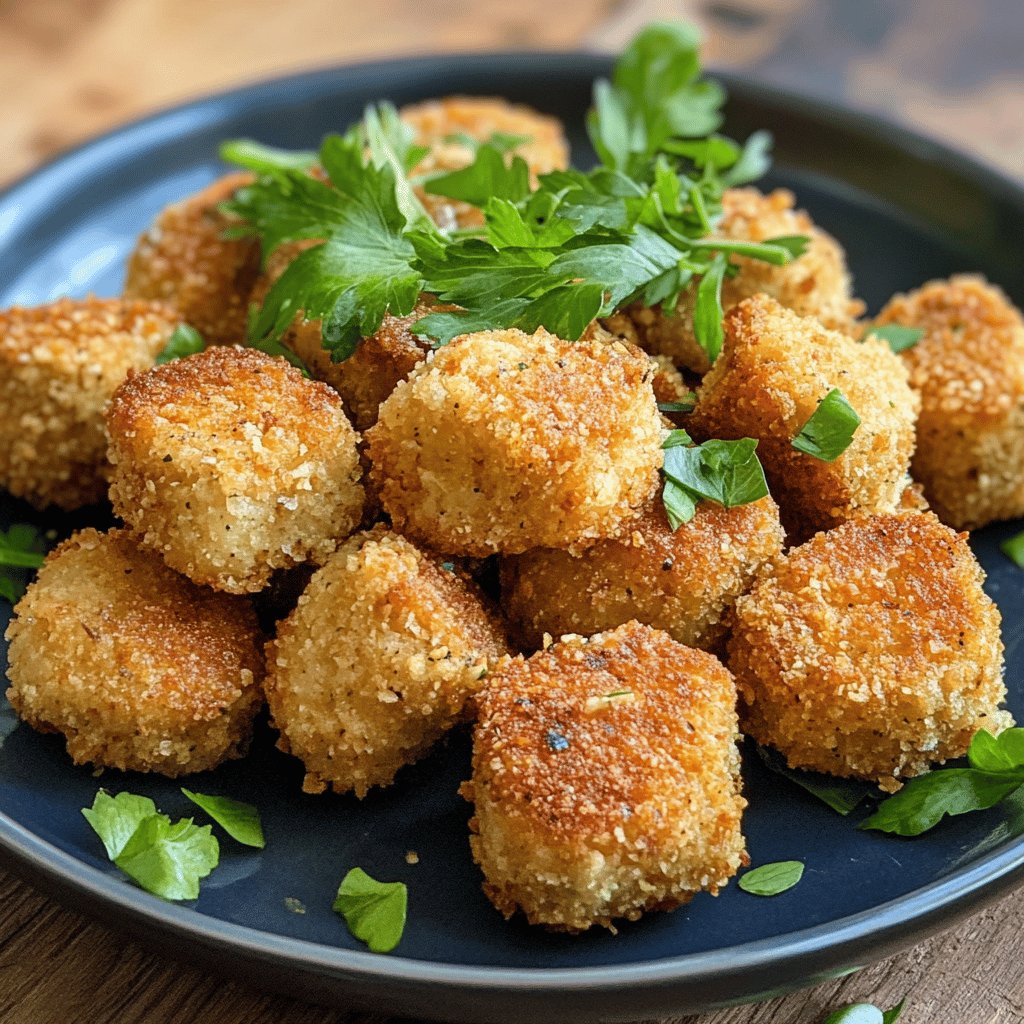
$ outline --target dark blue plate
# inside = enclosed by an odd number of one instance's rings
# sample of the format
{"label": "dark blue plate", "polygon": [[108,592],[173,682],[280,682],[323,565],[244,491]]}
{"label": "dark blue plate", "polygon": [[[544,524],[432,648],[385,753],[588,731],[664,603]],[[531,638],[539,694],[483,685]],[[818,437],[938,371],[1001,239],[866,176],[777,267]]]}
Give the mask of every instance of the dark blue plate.
{"label": "dark blue plate", "polygon": [[[455,791],[468,772],[468,737],[461,735],[400,776],[397,785],[366,800],[301,794],[299,764],[275,750],[264,727],[249,758],[190,781],[190,787],[258,803],[269,845],[256,853],[224,841],[222,861],[194,905],[170,905],[141,892],[111,868],[80,813],[100,785],[89,769],[72,767],[59,738],[36,735],[0,703],[0,845],[5,861],[60,898],[146,940],[165,951],[304,998],[404,1014],[479,1020],[636,1019],[754,999],[852,970],[949,923],[1010,888],[1024,870],[1024,801],[953,821],[912,842],[864,832],[747,757],[747,834],[753,863],[795,858],[808,864],[802,884],[777,899],[758,899],[730,886],[717,900],[703,894],[675,914],[653,914],[619,932],[560,938],[501,918],[485,899],[466,844],[468,808]],[[442,93],[501,93],[561,116],[571,128],[578,161],[592,157],[579,130],[593,77],[609,70],[603,57],[522,54],[420,59],[325,71],[234,91],[157,115],[66,154],[0,198],[0,305],[41,302],[61,295],[116,294],[134,237],[163,205],[201,186],[222,171],[215,156],[220,139],[241,135],[303,149],[358,116],[365,102],[385,96],[401,103]],[[1024,301],[1024,193],[1014,185],[941,147],[861,116],[730,79],[729,130],[738,137],[765,126],[777,134],[778,164],[771,183],[792,185],[816,220],[843,240],[861,294],[875,308],[894,291],[959,270],[980,270]],[[354,864],[410,886],[409,924],[396,954],[380,957],[362,950],[329,908],[339,880]],[[998,541],[1021,527],[1019,522],[983,531],[972,539],[1004,616],[1011,709],[1024,716],[1024,651],[1021,644],[1024,575],[998,552]],[[148,794],[169,814],[193,812],[175,785],[156,778],[107,772],[102,785]],[[42,521],[65,533],[89,517],[41,517],[11,499],[0,498],[0,521]],[[303,901],[304,915],[286,908],[288,896]],[[409,849],[420,854],[415,867],[404,860]]]}

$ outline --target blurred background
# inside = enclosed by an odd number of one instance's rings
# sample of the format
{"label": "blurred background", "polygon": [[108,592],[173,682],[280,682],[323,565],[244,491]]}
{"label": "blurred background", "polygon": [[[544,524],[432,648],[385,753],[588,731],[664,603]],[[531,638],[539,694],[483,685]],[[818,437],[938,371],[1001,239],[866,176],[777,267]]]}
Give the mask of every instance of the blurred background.
{"label": "blurred background", "polygon": [[875,111],[957,144],[1014,175],[1024,177],[1024,0],[575,0],[557,5],[549,0],[111,0],[0,0],[0,182],[7,181],[70,145],[145,112],[235,84],[317,66],[405,54],[515,48],[616,50],[643,24],[655,18],[686,18],[705,28],[710,65],[743,70],[759,79]]}

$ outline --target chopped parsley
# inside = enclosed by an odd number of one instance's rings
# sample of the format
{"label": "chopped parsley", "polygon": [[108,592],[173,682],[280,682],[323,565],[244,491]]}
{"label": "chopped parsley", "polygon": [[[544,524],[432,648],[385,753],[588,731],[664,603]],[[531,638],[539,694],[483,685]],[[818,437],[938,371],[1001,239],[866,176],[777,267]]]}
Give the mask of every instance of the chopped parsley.
{"label": "chopped parsley", "polygon": [[1024,531],[1002,542],[1001,547],[1002,552],[1020,568],[1024,568]]}
{"label": "chopped parsley", "polygon": [[849,446],[862,420],[838,388],[832,388],[819,404],[792,442],[792,448],[826,462],[834,462]]}
{"label": "chopped parsley", "polygon": [[995,736],[982,729],[973,736],[967,755],[969,767],[937,769],[907,781],[901,790],[881,803],[875,812],[860,825],[861,829],[877,830],[904,836],[916,836],[933,828],[942,818],[990,808],[1013,794],[1024,785],[1024,728],[1011,728]]}
{"label": "chopped parsley", "polygon": [[193,327],[187,324],[180,324],[174,331],[163,349],[156,358],[156,365],[162,365],[177,359],[204,351],[205,342],[200,333]]}
{"label": "chopped parsley", "polygon": [[347,873],[338,890],[332,909],[343,916],[352,935],[367,945],[372,952],[389,953],[397,946],[402,936],[406,921],[408,894],[406,884],[399,882],[378,882],[357,866]]}
{"label": "chopped parsley", "polygon": [[0,596],[14,606],[25,592],[31,572],[41,567],[45,558],[45,544],[41,532],[34,526],[27,524],[13,524],[5,531],[0,529]]}
{"label": "chopped parsley", "polygon": [[83,809],[82,814],[102,841],[109,859],[123,872],[145,890],[166,900],[193,900],[199,896],[199,883],[219,864],[219,845],[209,826],[197,827],[190,818],[172,822],[168,816],[158,812],[152,799],[124,792],[112,796],[102,789],[97,792],[92,808]]}
{"label": "chopped parsley", "polygon": [[191,801],[203,810],[234,839],[241,844],[263,850],[266,844],[258,811],[255,806],[226,797],[196,793],[182,787],[182,793]]}
{"label": "chopped parsley", "polygon": [[894,353],[898,354],[915,346],[925,332],[920,328],[908,327],[896,324],[886,325],[869,325],[862,336],[862,341],[870,336],[874,336],[886,342]]}
{"label": "chopped parsley", "polygon": [[778,895],[794,887],[802,878],[805,866],[799,861],[782,861],[766,864],[746,872],[739,878],[738,885],[742,890],[751,894],[765,897]]}

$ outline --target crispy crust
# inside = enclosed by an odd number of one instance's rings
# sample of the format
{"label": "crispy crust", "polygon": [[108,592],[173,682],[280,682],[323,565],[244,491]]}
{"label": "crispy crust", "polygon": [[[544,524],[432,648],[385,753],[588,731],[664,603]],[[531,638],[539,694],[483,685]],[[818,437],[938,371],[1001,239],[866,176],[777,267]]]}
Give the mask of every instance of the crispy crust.
{"label": "crispy crust", "polygon": [[124,291],[125,297],[164,301],[174,305],[185,320],[198,329],[208,344],[234,344],[244,341],[248,298],[259,270],[259,242],[252,238],[227,240],[223,236],[231,221],[217,208],[239,188],[254,181],[249,173],[230,173],[199,192],[162,210],[152,226],[141,236],[129,260]]}
{"label": "crispy crust", "polygon": [[912,468],[939,516],[952,527],[972,529],[993,521],[1024,516],[1024,320],[1002,291],[977,276],[960,275],[945,281],[934,281],[909,294],[894,296],[878,316],[877,323],[923,327],[925,335],[901,356],[910,373],[910,383],[922,400],[917,429],[919,441]]}
{"label": "crispy crust", "polygon": [[357,437],[344,415],[339,398],[327,385],[306,379],[284,360],[239,347],[217,347],[128,378],[115,394],[106,413],[112,469],[110,496],[115,510],[145,545],[161,553],[169,565],[198,582],[234,593],[255,592],[267,585],[273,570],[312,560],[321,563],[360,522],[364,497],[359,480]]}
{"label": "crispy crust", "polygon": [[262,701],[259,685],[263,670],[262,637],[248,601],[198,587],[165,566],[159,557],[138,547],[124,529],[101,534],[91,528],[79,532],[54,550],[18,605],[5,637],[10,641],[8,699],[21,717],[39,731],[63,733],[73,761],[124,770],[153,771],[172,777],[213,768],[223,760],[243,756],[248,745],[252,720]]}
{"label": "crispy crust", "polygon": [[759,573],[782,552],[783,533],[775,503],[768,497],[757,502],[728,509],[710,502],[701,502],[693,519],[672,532],[659,499],[651,503],[623,538],[601,541],[575,555],[563,550],[537,549],[502,560],[502,605],[524,650],[540,648],[545,633],[555,637],[570,633],[589,635],[635,619],[667,632],[679,643],[714,651],[726,635],[729,612],[737,597],[748,590]]}
{"label": "crispy crust", "polygon": [[389,785],[400,767],[421,757],[449,729],[463,718],[467,703],[480,687],[483,676],[508,651],[503,629],[467,576],[383,527],[351,537],[318,572],[266,651],[269,671],[265,687],[276,727],[282,732],[278,747],[301,758],[307,770],[303,789],[314,794],[330,788],[363,797],[371,787]]}
{"label": "crispy crust", "polygon": [[531,336],[514,329],[462,336],[439,350],[402,382],[381,407],[377,424],[367,432],[371,477],[397,530],[442,552],[483,557],[495,552],[518,553],[536,545],[561,547],[615,535],[657,488],[661,430],[652,384],[655,368],[644,353],[620,343],[593,341],[565,342],[541,329]]}
{"label": "crispy crust", "polygon": [[677,908],[703,889],[715,894],[747,859],[740,827],[745,801],[741,795],[734,686],[729,674],[713,656],[678,645],[667,634],[633,622],[590,639],[574,638],[524,660],[519,657],[491,678],[479,700],[480,716],[474,736],[473,779],[462,791],[475,805],[470,848],[485,877],[484,891],[506,918],[521,908],[530,922],[559,930],[581,931],[595,924],[611,927],[615,918],[637,919],[645,910]]}
{"label": "crispy crust", "polygon": [[[863,311],[863,304],[851,298],[851,281],[842,248],[834,238],[814,224],[806,212],[794,209],[795,199],[790,191],[779,189],[765,195],[752,187],[727,190],[723,196],[723,216],[715,234],[730,240],[762,241],[775,237],[805,235],[811,240],[803,256],[782,267],[743,257],[732,257],[741,270],[734,277],[726,278],[722,290],[722,306],[727,311],[742,300],[763,292],[801,316],[814,316],[827,328],[853,334],[856,317]],[[621,333],[627,320],[632,322],[638,343],[653,353],[667,355],[676,363],[700,374],[711,368],[706,354],[695,339],[692,312],[694,290],[683,292],[674,315],[666,316],[661,309],[634,304],[609,321],[610,328]]]}
{"label": "crispy crust", "polygon": [[761,581],[737,603],[735,631],[729,645],[729,662],[744,701],[743,728],[759,742],[779,748],[792,766],[878,781],[885,789],[897,789],[900,779],[926,771],[933,764],[965,753],[971,737],[981,727],[995,732],[1012,724],[1009,713],[997,709],[1004,696],[999,611],[981,588],[984,576],[964,538],[941,524],[931,512],[868,516],[845,523],[791,551],[774,575]]}
{"label": "crispy crust", "polygon": [[[825,329],[812,318],[801,318],[764,295],[740,302],[724,320],[725,339],[722,355],[700,386],[696,410],[687,417],[687,427],[696,438],[758,438],[758,452],[773,495],[779,504],[787,534],[800,541],[820,529],[827,529],[855,514],[894,511],[900,500],[915,441],[914,425],[918,407],[917,395],[908,387],[905,367],[881,340],[870,338],[862,344],[845,335]],[[821,461],[794,449],[791,442],[832,387],[839,387],[862,420],[848,449],[832,463]]]}
{"label": "crispy crust", "polygon": [[106,446],[102,414],[106,402],[130,371],[150,368],[180,320],[174,310],[160,303],[89,298],[82,300],[65,299],[35,308],[14,307],[0,312],[0,486],[40,508],[54,504],[68,511],[100,500],[106,492]]}

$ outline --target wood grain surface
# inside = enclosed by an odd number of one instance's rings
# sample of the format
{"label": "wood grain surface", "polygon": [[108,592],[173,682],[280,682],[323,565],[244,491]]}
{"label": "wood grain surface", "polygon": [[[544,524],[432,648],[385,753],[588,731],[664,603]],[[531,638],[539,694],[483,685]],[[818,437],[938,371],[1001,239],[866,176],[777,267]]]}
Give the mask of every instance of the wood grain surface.
{"label": "wood grain surface", "polygon": [[[706,27],[709,60],[719,66],[743,68],[763,80],[846,101],[945,138],[1016,176],[1024,177],[1024,4],[1016,0],[721,0],[575,0],[559,5],[546,0],[287,0],[0,0],[0,182],[14,177],[68,145],[152,109],[249,80],[335,62],[411,53],[498,48],[616,48],[652,17],[687,17]],[[386,1017],[333,1011],[259,993],[157,957],[0,873],[0,1023],[5,1024],[370,1024]],[[768,1003],[685,1019],[687,1024],[820,1024],[832,1008],[865,999],[886,1007],[908,995],[904,1024],[1018,1024],[1023,1021],[1024,891],[940,937],[846,979]]]}

